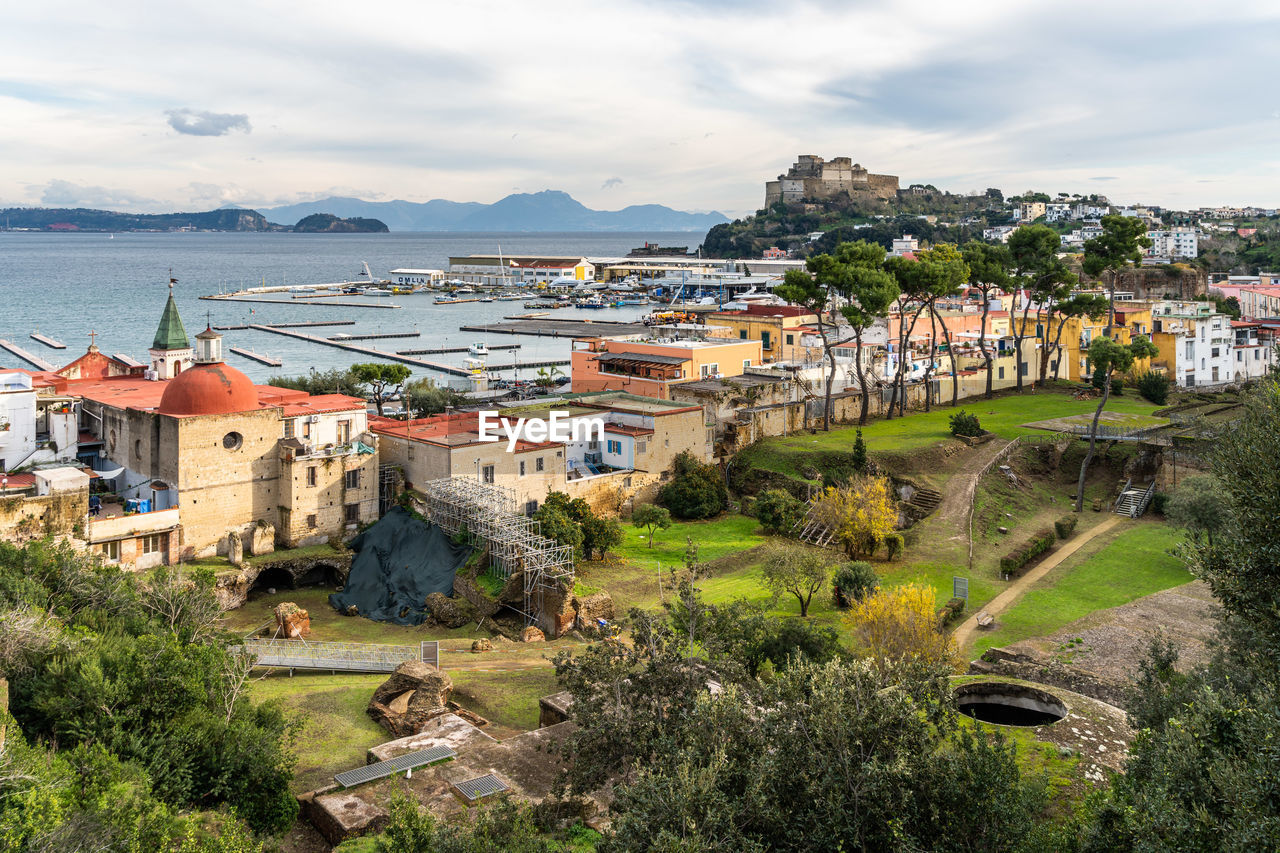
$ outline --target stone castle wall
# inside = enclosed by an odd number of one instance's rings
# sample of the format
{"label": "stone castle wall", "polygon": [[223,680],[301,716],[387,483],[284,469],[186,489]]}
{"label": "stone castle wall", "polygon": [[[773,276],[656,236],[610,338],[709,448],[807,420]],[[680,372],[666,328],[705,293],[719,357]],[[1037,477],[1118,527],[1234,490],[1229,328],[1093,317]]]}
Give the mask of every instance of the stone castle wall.
{"label": "stone castle wall", "polygon": [[766,207],[779,202],[792,203],[808,200],[832,199],[846,193],[850,198],[868,197],[886,200],[894,199],[899,189],[899,176],[872,174],[846,156],[826,161],[815,155],[800,155],[789,171],[775,180],[766,183]]}

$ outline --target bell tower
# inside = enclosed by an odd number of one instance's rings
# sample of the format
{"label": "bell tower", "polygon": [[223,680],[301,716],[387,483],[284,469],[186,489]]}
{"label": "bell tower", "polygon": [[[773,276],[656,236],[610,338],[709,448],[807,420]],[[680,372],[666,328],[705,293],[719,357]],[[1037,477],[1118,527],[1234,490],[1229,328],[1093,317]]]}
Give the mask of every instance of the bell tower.
{"label": "bell tower", "polygon": [[172,379],[191,366],[194,354],[178,311],[173,294],[173,288],[176,281],[170,274],[169,285],[169,295],[151,347],[149,351],[152,375],[158,380]]}

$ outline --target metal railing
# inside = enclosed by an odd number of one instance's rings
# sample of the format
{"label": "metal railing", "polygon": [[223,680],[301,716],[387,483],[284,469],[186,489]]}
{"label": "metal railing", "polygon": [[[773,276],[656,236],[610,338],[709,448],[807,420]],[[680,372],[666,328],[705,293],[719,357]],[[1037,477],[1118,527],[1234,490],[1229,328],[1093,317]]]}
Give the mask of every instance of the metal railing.
{"label": "metal railing", "polygon": [[[357,672],[390,672],[406,661],[426,659],[426,646],[407,646],[338,642],[309,642],[299,639],[279,639],[246,638],[243,642],[243,650],[254,657],[256,666],[296,669],[321,669]],[[438,650],[434,662],[438,664]]]}

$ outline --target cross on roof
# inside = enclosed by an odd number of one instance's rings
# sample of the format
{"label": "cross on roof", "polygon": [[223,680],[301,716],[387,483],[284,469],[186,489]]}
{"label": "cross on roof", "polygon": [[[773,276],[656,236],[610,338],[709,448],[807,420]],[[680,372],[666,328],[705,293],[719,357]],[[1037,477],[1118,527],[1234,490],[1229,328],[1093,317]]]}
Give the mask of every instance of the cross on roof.
{"label": "cross on roof", "polygon": [[96,344],[96,337],[97,335],[96,330],[92,330],[89,334],[91,341],[90,348],[92,349]]}
{"label": "cross on roof", "polygon": [[178,280],[173,276],[172,272],[172,268],[170,266],[169,271],[169,279],[168,285],[171,291]]}

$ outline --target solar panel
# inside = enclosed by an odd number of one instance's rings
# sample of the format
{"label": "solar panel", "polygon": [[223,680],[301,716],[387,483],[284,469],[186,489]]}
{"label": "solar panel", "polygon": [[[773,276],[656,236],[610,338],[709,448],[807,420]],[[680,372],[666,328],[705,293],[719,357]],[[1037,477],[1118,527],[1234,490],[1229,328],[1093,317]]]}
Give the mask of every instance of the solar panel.
{"label": "solar panel", "polygon": [[406,754],[395,758],[336,774],[334,778],[337,783],[345,788],[351,787],[389,776],[395,773],[453,758],[457,755],[454,750],[445,746],[434,746],[427,749]]}
{"label": "solar panel", "polygon": [[493,774],[486,774],[479,777],[455,784],[455,788],[469,803],[473,803],[486,796],[508,790],[507,786]]}

